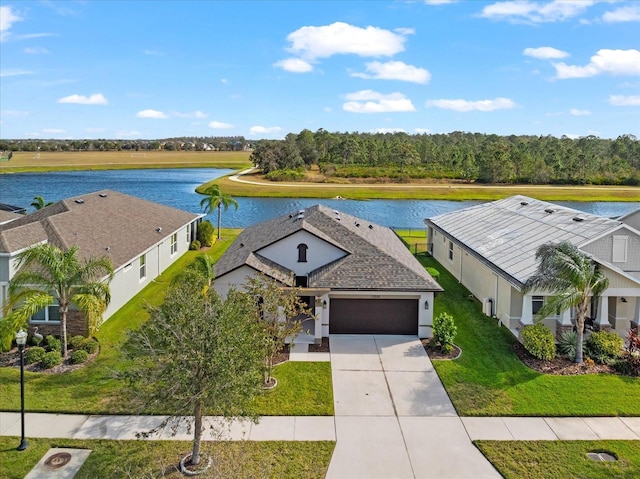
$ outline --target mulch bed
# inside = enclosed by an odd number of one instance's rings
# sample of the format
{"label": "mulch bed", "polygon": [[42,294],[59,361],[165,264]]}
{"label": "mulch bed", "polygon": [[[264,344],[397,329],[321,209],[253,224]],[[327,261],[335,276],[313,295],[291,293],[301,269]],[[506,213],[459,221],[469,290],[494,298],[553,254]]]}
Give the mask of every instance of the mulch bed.
{"label": "mulch bed", "polygon": [[450,360],[457,359],[460,355],[462,351],[458,346],[454,345],[452,351],[447,354],[443,352],[437,344],[427,337],[426,339],[421,339],[422,345],[426,352],[428,356],[431,360]]}
{"label": "mulch bed", "polygon": [[613,367],[605,364],[592,363],[591,361],[584,361],[583,363],[577,364],[566,357],[559,356],[550,361],[542,360],[535,358],[526,350],[522,344],[516,341],[513,346],[515,353],[524,364],[535,371],[545,374],[564,375],[593,374],[603,373],[612,374],[620,374]]}
{"label": "mulch bed", "polygon": [[320,344],[313,344],[309,345],[308,351],[311,353],[312,352],[330,352],[329,338],[322,338],[322,343]]}
{"label": "mulch bed", "polygon": [[[69,357],[59,365],[49,369],[46,369],[42,367],[41,363],[27,364],[25,362],[24,369],[25,371],[42,373],[47,374],[58,374],[65,373],[79,369],[91,363],[97,357],[99,350],[94,353],[89,355],[88,359],[84,363],[76,364],[72,364],[70,358],[72,350],[69,353]],[[17,347],[9,351],[0,354],[0,367],[11,367],[20,368],[20,355]]]}

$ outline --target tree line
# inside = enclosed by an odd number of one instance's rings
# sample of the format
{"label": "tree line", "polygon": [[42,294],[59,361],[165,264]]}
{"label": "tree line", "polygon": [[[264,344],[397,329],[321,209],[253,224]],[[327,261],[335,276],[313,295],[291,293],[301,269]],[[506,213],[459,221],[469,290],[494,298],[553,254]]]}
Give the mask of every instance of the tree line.
{"label": "tree line", "polygon": [[159,150],[178,151],[241,151],[250,147],[250,143],[242,136],[234,136],[230,137],[183,137],[149,140],[141,139],[133,140],[111,139],[79,139],[75,140],[61,139],[14,139],[0,140],[0,151],[40,151],[44,152],[67,151],[118,151],[122,150],[141,151]]}
{"label": "tree line", "polygon": [[250,161],[277,180],[279,172],[289,172],[288,179],[295,172],[302,172],[316,164],[326,177],[357,177],[388,178],[402,181],[420,178],[435,178],[487,183],[549,184],[640,184],[640,142],[634,135],[624,134],[615,139],[602,139],[591,135],[575,139],[567,137],[514,135],[502,136],[491,134],[456,132],[445,134],[431,134],[332,132],[320,129],[315,132],[306,129],[297,134],[291,133],[282,140],[260,140],[254,147]]}

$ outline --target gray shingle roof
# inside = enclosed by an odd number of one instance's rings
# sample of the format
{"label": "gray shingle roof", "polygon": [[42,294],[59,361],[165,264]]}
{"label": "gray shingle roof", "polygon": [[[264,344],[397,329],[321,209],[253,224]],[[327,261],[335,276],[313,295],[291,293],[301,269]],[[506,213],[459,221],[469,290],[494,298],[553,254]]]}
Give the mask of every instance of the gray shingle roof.
{"label": "gray shingle roof", "polygon": [[620,221],[610,219],[586,213],[524,196],[518,195],[504,199],[479,205],[426,219],[425,223],[445,232],[470,252],[503,272],[521,284],[536,270],[537,264],[535,256],[538,247],[546,243],[555,243],[567,241],[578,246],[620,225]]}
{"label": "gray shingle roof", "polygon": [[[261,258],[260,250],[299,231],[306,231],[346,252],[345,256],[310,273],[308,280],[309,287],[349,290],[441,291],[441,288],[390,229],[359,218],[319,205],[305,209],[300,220],[296,212],[257,224],[243,231],[216,264],[216,278],[221,276],[246,264],[270,275],[268,268],[257,263],[257,258]],[[291,274],[281,267],[280,274]]]}
{"label": "gray shingle roof", "polygon": [[[8,223],[0,225],[0,252],[11,253],[45,240],[62,248],[78,245],[81,257],[106,256],[111,259],[116,269],[126,264],[146,250],[200,216],[196,214],[144,200],[133,196],[110,190],[104,190],[64,200]],[[162,228],[160,234],[156,228]]]}

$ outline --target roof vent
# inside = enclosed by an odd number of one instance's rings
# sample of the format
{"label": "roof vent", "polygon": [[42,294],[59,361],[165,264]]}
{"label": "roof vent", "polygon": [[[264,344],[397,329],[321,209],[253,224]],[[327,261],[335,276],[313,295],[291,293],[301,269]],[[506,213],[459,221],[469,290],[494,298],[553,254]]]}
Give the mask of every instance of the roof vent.
{"label": "roof vent", "polygon": [[573,217],[572,220],[576,222],[580,222],[584,221],[584,218],[577,216],[575,217]]}
{"label": "roof vent", "polygon": [[551,208],[548,208],[544,210],[546,213],[551,214],[555,212],[555,210]]}
{"label": "roof vent", "polygon": [[75,203],[79,204],[83,204],[84,202],[84,200],[82,199],[77,199],[76,198]]}
{"label": "roof vent", "polygon": [[304,212],[302,211],[298,214],[297,219],[299,220],[304,219]]}
{"label": "roof vent", "polygon": [[342,218],[338,215],[335,215],[335,219],[338,221],[342,220],[340,219]]}
{"label": "roof vent", "polygon": [[244,243],[240,243],[240,246],[241,248],[244,247]]}
{"label": "roof vent", "polygon": [[162,230],[162,227],[157,227],[156,230],[159,234]]}
{"label": "roof vent", "polygon": [[107,196],[107,194],[105,193],[101,193],[98,195],[102,198],[106,198]]}
{"label": "roof vent", "polygon": [[359,227],[360,225],[360,223],[356,222],[354,223],[356,227]]}
{"label": "roof vent", "polygon": [[105,246],[105,251],[110,251],[111,248],[108,246],[106,248]]}
{"label": "roof vent", "polygon": [[526,206],[529,204],[529,203],[525,201],[523,201],[519,203],[521,204],[519,205]]}
{"label": "roof vent", "polygon": [[369,229],[373,229],[373,225],[370,224],[368,227]]}
{"label": "roof vent", "polygon": [[288,218],[289,216],[289,219],[293,218],[293,214],[289,214]]}

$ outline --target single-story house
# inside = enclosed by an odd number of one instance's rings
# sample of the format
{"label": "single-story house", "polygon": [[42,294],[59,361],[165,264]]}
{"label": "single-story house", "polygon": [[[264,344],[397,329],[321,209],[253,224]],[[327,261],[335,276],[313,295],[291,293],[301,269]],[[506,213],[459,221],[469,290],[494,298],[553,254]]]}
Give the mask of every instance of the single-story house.
{"label": "single-story house", "polygon": [[442,290],[392,230],[321,205],[316,205],[251,226],[242,232],[216,264],[214,287],[224,297],[232,286],[240,289],[248,278],[260,273],[276,280],[284,287],[300,287],[303,300],[313,311],[317,320],[303,325],[316,342],[332,334],[406,334],[431,337],[434,294]]}
{"label": "single-story house", "polygon": [[[610,285],[598,301],[593,302],[590,315],[596,326],[606,330],[614,330],[624,338],[631,327],[638,327],[640,312],[640,210],[616,219],[611,219],[519,195],[496,201],[482,204],[426,219],[429,252],[465,286],[481,302],[484,314],[495,318],[517,335],[524,325],[532,324],[548,293],[537,291],[522,295],[523,284],[537,269],[536,252],[542,244],[569,241],[597,262],[610,281]],[[575,325],[575,312],[566,310],[543,321],[557,336]]]}
{"label": "single-story house", "polygon": [[[104,190],[63,200],[27,215],[16,215],[15,219],[0,225],[0,318],[2,313],[2,306],[7,299],[9,282],[16,272],[17,255],[29,247],[41,243],[50,243],[64,249],[74,245],[78,247],[80,256],[84,258],[105,256],[111,259],[115,273],[110,285],[111,301],[103,316],[104,321],[132,298],[185,252],[196,235],[197,225],[203,216],[148,201],[112,190]],[[34,315],[29,323],[45,334],[59,334],[59,316],[56,304]],[[72,312],[68,321],[68,332],[72,334],[86,334],[84,320],[79,312]]]}

